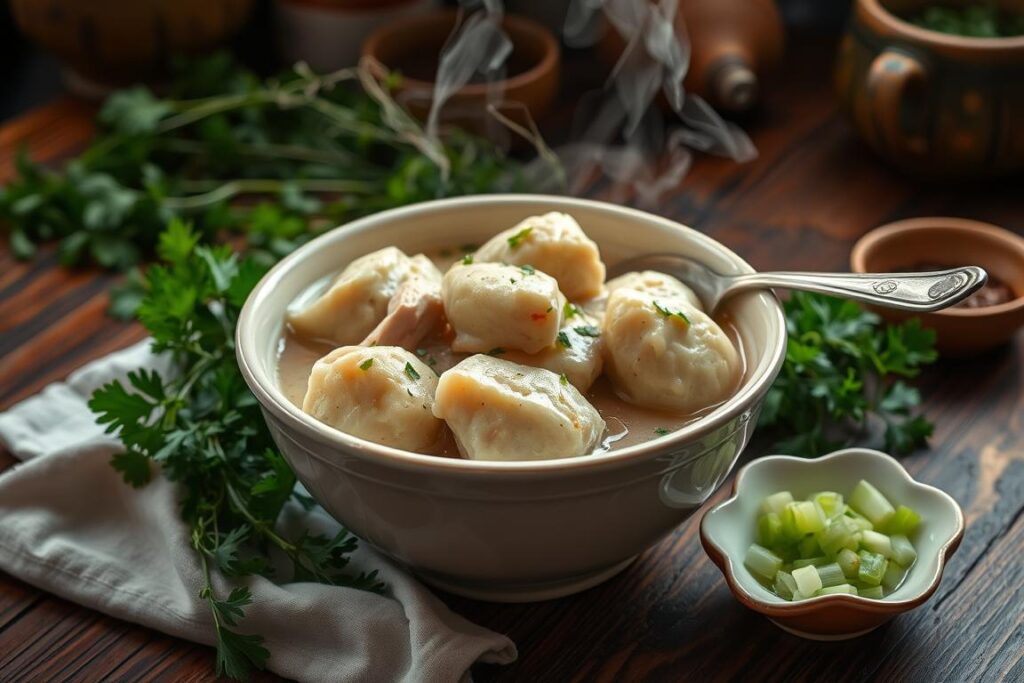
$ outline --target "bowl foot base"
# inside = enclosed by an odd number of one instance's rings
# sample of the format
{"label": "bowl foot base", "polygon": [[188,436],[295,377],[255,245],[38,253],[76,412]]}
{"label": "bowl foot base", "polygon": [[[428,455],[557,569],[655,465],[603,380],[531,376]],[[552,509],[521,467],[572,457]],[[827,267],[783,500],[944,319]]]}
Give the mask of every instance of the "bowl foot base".
{"label": "bowl foot base", "polygon": [[772,622],[781,629],[789,633],[798,637],[810,640],[826,642],[848,640],[862,636],[878,628],[876,626],[856,632],[836,634],[822,634],[803,631],[792,628],[781,623],[773,619]]}
{"label": "bowl foot base", "polygon": [[623,570],[635,560],[636,555],[624,561],[597,571],[559,580],[519,583],[482,582],[478,583],[469,582],[452,577],[417,570],[416,575],[427,584],[453,594],[485,601],[509,603],[539,602],[566,596],[586,590],[611,578]]}

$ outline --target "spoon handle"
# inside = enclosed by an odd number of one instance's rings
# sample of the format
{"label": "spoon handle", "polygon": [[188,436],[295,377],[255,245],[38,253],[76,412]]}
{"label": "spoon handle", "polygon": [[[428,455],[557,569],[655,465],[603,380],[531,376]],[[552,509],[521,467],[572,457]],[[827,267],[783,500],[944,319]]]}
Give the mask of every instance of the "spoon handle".
{"label": "spoon handle", "polygon": [[805,272],[766,272],[732,277],[726,291],[730,293],[741,290],[775,287],[824,293],[886,307],[918,312],[930,312],[948,307],[962,300],[985,284],[988,275],[984,269],[973,265],[940,271],[911,273],[839,274]]}

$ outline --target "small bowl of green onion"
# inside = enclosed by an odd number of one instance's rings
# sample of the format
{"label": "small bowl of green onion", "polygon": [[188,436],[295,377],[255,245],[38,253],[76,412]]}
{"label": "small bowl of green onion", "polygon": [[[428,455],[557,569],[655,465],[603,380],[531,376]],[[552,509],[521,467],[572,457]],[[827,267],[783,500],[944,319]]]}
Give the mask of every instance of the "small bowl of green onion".
{"label": "small bowl of green onion", "polygon": [[945,562],[958,546],[965,530],[961,507],[945,492],[915,481],[895,459],[878,451],[853,447],[815,459],[773,455],[753,461],[738,472],[731,498],[709,510],[701,521],[701,539],[707,553],[723,573],[730,589],[741,603],[773,620],[779,627],[798,636],[818,640],[841,640],[863,635],[895,616],[925,602],[939,586]]}

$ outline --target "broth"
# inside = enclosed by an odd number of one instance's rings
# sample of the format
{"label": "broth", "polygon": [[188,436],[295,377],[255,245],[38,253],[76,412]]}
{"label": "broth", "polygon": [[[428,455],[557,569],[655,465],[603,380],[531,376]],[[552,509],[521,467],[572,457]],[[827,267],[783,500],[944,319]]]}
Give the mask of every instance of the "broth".
{"label": "broth", "polygon": [[[609,452],[655,440],[694,422],[715,409],[717,405],[710,406],[696,413],[680,414],[643,408],[627,403],[616,394],[607,376],[602,374],[584,395],[605,420],[608,428],[600,446],[593,453]],[[336,347],[331,343],[302,338],[287,328],[278,343],[278,385],[289,401],[301,409],[310,373],[315,362]],[[471,354],[454,353],[449,347],[453,335],[450,329],[445,329],[430,336],[421,343],[416,353],[424,362],[440,374]],[[740,379],[733,394],[746,376],[746,356],[734,323],[727,314],[716,317],[716,321],[732,342],[740,357]],[[427,454],[445,457],[461,458],[450,429],[444,428],[441,436]],[[428,255],[442,273],[472,247],[467,245],[460,249],[444,249]],[[587,301],[580,304],[586,310]]]}

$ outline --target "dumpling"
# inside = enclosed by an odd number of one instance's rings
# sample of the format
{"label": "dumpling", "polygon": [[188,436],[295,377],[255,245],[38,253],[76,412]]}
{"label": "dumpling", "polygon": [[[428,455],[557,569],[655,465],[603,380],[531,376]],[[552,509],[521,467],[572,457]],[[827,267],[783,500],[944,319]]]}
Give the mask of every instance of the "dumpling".
{"label": "dumpling", "polygon": [[445,314],[456,335],[450,347],[457,352],[489,352],[497,348],[535,353],[555,344],[561,324],[565,300],[553,278],[536,269],[491,263],[455,265],[443,276],[442,289]]}
{"label": "dumpling", "polygon": [[345,346],[332,351],[314,364],[302,406],[303,411],[338,430],[377,443],[410,451],[425,452],[438,438],[444,423],[433,415],[434,400],[438,379],[434,372],[413,354],[396,347]]}
{"label": "dumpling", "polygon": [[660,297],[626,288],[619,288],[610,295],[602,330],[606,370],[617,393],[626,401],[647,408],[668,410],[680,413],[692,413],[716,404],[728,398],[737,385],[741,368],[740,358],[731,341],[713,320],[682,297]]}
{"label": "dumpling", "polygon": [[589,239],[575,220],[565,213],[551,212],[546,214],[527,218],[515,226],[498,234],[483,245],[474,255],[476,262],[498,262],[516,265],[530,265],[554,277],[564,295],[572,301],[587,299],[599,295],[605,276],[605,269],[596,243]]}
{"label": "dumpling", "polygon": [[437,388],[434,414],[447,422],[463,455],[474,460],[535,460],[565,458],[588,454],[598,446],[605,430],[605,423],[596,409],[570,384],[548,370],[526,366],[485,355],[474,355],[442,374]]}
{"label": "dumpling", "polygon": [[297,334],[304,337],[326,340],[339,345],[356,344],[363,340],[386,315],[389,302],[411,271],[411,259],[396,247],[387,247],[352,261],[341,273],[322,296],[302,311],[288,315],[288,322]]}
{"label": "dumpling", "polygon": [[670,275],[655,271],[648,270],[630,272],[608,281],[606,285],[607,292],[609,295],[618,289],[626,288],[650,294],[659,298],[675,297],[682,296],[695,308],[703,310],[702,303],[693,290],[676,278]]}
{"label": "dumpling", "polygon": [[581,311],[574,307],[572,314],[566,318],[554,345],[534,354],[528,354],[518,351],[509,351],[501,355],[503,359],[526,365],[544,368],[560,375],[565,375],[570,383],[582,392],[586,392],[600,374],[603,366],[600,333],[599,327]]}
{"label": "dumpling", "polygon": [[400,346],[408,350],[414,349],[420,341],[441,324],[444,312],[441,291],[442,274],[426,256],[421,254],[410,258],[410,273],[389,301],[385,317],[363,341],[362,345]]}

